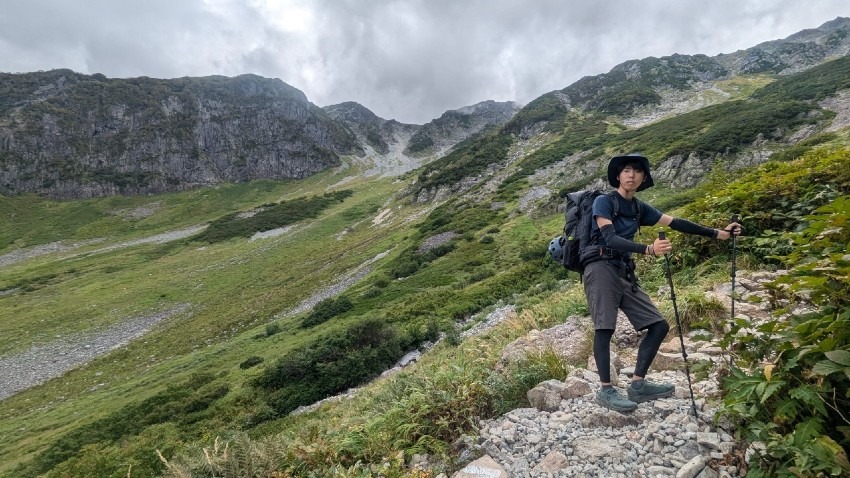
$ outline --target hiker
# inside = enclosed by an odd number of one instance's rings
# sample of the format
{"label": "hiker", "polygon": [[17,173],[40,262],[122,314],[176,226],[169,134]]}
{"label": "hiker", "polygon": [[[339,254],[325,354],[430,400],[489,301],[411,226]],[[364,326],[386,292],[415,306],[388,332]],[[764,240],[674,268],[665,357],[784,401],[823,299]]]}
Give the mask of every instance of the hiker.
{"label": "hiker", "polygon": [[[635,411],[637,403],[673,396],[674,385],[650,383],[645,378],[647,372],[669,330],[669,325],[646,293],[639,287],[631,254],[635,253],[656,256],[669,253],[672,248],[669,240],[660,238],[647,245],[636,243],[633,239],[640,226],[663,225],[680,232],[724,240],[741,233],[741,225],[735,222],[720,230],[702,226],[693,222],[664,214],[653,207],[636,199],[634,194],[654,185],[647,158],[637,154],[612,157],[608,166],[608,181],[617,191],[599,196],[593,201],[590,245],[583,249],[581,260],[584,267],[583,280],[588,306],[594,322],[593,353],[600,376],[601,388],[596,397],[597,403],[607,408],[621,412]],[[623,311],[636,331],[647,330],[646,335],[640,345],[631,384],[627,388],[627,399],[611,385],[610,368],[610,342],[616,327],[618,308]],[[619,201],[616,209],[612,201]]]}

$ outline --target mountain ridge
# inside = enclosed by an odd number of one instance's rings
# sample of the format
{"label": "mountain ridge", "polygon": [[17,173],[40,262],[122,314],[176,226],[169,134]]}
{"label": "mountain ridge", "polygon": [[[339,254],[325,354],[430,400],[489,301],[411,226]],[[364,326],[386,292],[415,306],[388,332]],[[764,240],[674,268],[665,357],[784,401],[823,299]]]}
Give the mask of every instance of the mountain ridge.
{"label": "mountain ridge", "polygon": [[[717,82],[745,74],[788,74],[804,70],[833,57],[850,53],[850,19],[839,17],[818,27],[732,53],[713,56],[676,54],[625,61],[603,74],[585,77],[562,89],[542,95],[521,109],[517,103],[486,101],[452,110],[423,125],[411,125],[380,118],[362,105],[356,113],[353,101],[318,108],[301,91],[281,81],[248,74],[232,77],[214,76],[163,80],[149,78],[111,79],[99,74],[84,75],[65,69],[26,74],[0,74],[4,86],[0,90],[0,194],[31,192],[57,198],[79,198],[125,194],[158,193],[220,183],[267,179],[301,178],[340,164],[343,155],[367,165],[366,174],[402,174],[447,154],[455,145],[489,128],[507,125],[508,131],[526,134],[535,131],[534,122],[547,121],[576,107],[621,116],[629,127],[639,126],[671,114],[725,100],[722,94],[696,101],[690,99],[716,87]],[[543,103],[550,113],[532,112]]]}

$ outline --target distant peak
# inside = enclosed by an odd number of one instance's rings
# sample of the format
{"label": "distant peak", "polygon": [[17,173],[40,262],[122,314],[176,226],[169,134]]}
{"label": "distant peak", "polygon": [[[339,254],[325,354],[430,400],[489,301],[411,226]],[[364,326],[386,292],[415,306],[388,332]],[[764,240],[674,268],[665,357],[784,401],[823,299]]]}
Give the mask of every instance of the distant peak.
{"label": "distant peak", "polygon": [[467,115],[496,109],[501,110],[517,110],[521,108],[521,104],[513,101],[499,102],[492,100],[486,100],[475,104],[459,108],[455,110],[449,110],[463,114],[467,114]]}
{"label": "distant peak", "polygon": [[349,120],[358,121],[387,121],[378,116],[366,107],[354,101],[348,101],[323,107],[322,109],[333,117]]}

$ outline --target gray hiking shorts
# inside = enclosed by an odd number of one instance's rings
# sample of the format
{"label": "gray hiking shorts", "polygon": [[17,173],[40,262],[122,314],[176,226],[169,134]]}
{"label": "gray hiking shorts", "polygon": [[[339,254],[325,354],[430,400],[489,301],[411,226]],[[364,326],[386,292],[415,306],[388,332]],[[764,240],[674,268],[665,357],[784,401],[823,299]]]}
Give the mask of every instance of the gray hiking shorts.
{"label": "gray hiking shorts", "polygon": [[665,320],[657,308],[646,293],[639,287],[633,290],[632,283],[626,279],[620,267],[614,261],[600,260],[587,265],[583,274],[583,282],[589,310],[593,319],[595,329],[616,329],[618,308],[622,310],[636,330],[641,330],[656,322]]}

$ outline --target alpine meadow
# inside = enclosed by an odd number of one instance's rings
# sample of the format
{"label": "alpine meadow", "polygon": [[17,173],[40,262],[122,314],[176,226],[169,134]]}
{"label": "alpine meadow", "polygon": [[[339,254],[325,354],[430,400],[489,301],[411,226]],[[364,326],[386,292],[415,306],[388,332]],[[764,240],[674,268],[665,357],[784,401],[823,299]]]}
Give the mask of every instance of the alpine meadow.
{"label": "alpine meadow", "polygon": [[[385,120],[353,101],[321,108],[292,86],[263,76],[116,79],[64,70],[0,75],[0,477],[214,477],[717,476],[784,477],[850,476],[850,19],[839,17],[818,27],[728,55],[671,55],[630,61],[521,105],[490,101],[449,111],[423,126]],[[677,394],[621,416],[593,403],[592,326],[580,277],[547,257],[548,242],[563,232],[565,197],[572,191],[609,188],[604,171],[610,157],[634,152],[649,157],[656,186],[638,195],[666,213],[720,229],[736,214],[745,230],[734,244],[666,231],[674,246],[670,256],[636,258],[641,283],[672,327],[651,373],[677,384]],[[641,334],[615,336],[615,375],[629,376]],[[663,228],[644,226],[635,240],[650,244]],[[610,448],[588,448],[593,436],[607,436]],[[691,415],[690,380],[699,416]],[[667,260],[675,286],[668,287]]]}

